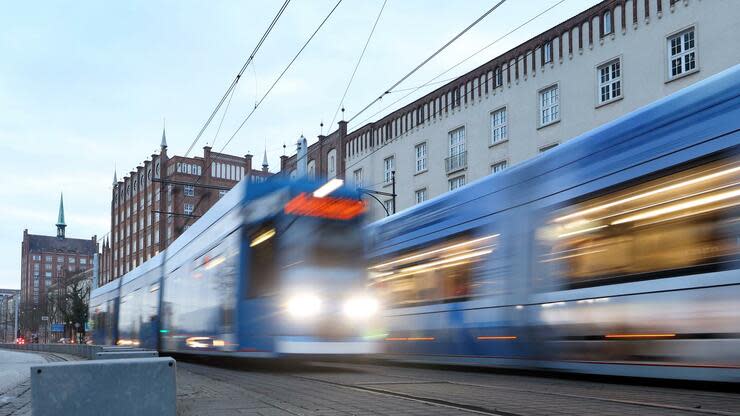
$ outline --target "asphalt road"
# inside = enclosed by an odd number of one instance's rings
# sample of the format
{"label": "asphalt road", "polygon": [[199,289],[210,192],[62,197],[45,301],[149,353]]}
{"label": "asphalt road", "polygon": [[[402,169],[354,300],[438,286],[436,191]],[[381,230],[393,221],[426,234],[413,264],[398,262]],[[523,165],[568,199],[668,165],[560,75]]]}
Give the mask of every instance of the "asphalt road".
{"label": "asphalt road", "polygon": [[690,383],[645,382],[615,378],[567,377],[551,374],[487,370],[483,371],[455,367],[394,366],[371,363],[287,363],[276,365],[257,362],[219,361],[185,361],[179,356],[178,367],[178,415],[433,415],[472,414],[515,416],[528,415],[740,415],[740,395],[734,386],[704,386],[700,389]]}

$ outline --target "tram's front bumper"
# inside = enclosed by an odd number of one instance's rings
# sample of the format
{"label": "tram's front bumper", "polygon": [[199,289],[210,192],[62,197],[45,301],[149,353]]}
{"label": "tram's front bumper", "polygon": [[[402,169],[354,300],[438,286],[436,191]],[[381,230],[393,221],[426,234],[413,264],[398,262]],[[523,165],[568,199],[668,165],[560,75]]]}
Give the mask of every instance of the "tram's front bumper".
{"label": "tram's front bumper", "polygon": [[316,355],[358,355],[375,354],[380,352],[380,345],[377,341],[359,340],[334,340],[330,341],[317,339],[308,337],[277,337],[275,345],[277,354]]}

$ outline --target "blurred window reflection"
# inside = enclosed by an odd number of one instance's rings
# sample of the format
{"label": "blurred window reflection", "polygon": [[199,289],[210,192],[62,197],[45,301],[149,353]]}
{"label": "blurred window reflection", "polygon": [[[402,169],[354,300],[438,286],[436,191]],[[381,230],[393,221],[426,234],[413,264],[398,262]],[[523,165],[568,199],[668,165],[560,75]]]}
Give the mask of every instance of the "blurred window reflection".
{"label": "blurred window reflection", "polygon": [[391,258],[387,258],[370,267],[372,286],[380,292],[384,302],[390,306],[409,306],[421,304],[436,303],[464,300],[475,294],[490,293],[500,290],[504,279],[497,279],[485,271],[485,261],[497,247],[499,234],[480,236],[466,234],[397,254]]}
{"label": "blurred window reflection", "polygon": [[[740,218],[738,211],[740,200],[740,163],[736,158],[717,161],[648,181],[555,211],[545,226],[538,231],[538,237],[545,249],[540,261],[545,267],[547,279],[553,278],[569,287],[591,286],[637,280],[674,276],[678,273],[693,273],[730,267],[727,262],[736,261],[740,252]],[[545,280],[542,285],[557,284],[551,280]]]}

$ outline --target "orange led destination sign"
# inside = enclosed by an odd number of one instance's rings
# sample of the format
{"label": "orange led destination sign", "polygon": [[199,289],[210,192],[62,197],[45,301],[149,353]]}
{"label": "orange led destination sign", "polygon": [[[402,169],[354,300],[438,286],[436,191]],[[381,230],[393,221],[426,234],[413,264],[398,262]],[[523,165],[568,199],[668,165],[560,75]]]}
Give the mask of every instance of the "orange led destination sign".
{"label": "orange led destination sign", "polygon": [[364,201],[351,199],[328,197],[314,197],[307,193],[301,193],[286,204],[284,210],[286,214],[318,217],[330,219],[348,220],[354,218],[363,213],[365,209],[365,205]]}

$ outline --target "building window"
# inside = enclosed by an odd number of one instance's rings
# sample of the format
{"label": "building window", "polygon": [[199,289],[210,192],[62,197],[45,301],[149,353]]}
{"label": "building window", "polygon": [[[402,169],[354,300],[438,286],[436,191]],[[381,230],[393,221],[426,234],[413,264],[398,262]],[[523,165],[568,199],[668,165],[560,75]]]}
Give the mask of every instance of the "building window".
{"label": "building window", "polygon": [[308,162],[307,167],[307,174],[308,178],[312,180],[316,178],[316,164],[315,160],[312,160]]}
{"label": "building window", "polygon": [[613,31],[613,17],[610,10],[603,13],[603,35],[607,35],[612,33]]}
{"label": "building window", "polygon": [[677,77],[690,72],[696,69],[696,56],[695,31],[693,27],[668,38],[669,58],[669,78],[673,79]]}
{"label": "building window", "polygon": [[499,87],[503,85],[503,72],[501,67],[497,67],[495,71],[495,86]]}
{"label": "building window", "polygon": [[415,171],[417,173],[425,171],[427,168],[427,143],[426,142],[415,145],[415,154],[416,158]]}
{"label": "building window", "polygon": [[597,67],[598,84],[599,88],[599,103],[602,104],[616,99],[622,97],[621,72],[621,64],[619,58]]}
{"label": "building window", "polygon": [[192,185],[184,185],[184,192],[183,190],[184,196],[189,196],[191,197],[195,195],[194,188],[194,186]]}
{"label": "building window", "polygon": [[427,190],[428,189],[424,188],[415,191],[415,200],[417,204],[421,203],[427,200]]}
{"label": "building window", "polygon": [[389,199],[384,201],[384,205],[388,213],[391,214],[395,213],[394,201],[393,199]]}
{"label": "building window", "polygon": [[548,42],[544,44],[544,63],[551,63],[552,61],[552,42]]}
{"label": "building window", "polygon": [[393,178],[393,172],[395,168],[394,163],[394,158],[392,155],[391,157],[385,158],[384,161],[384,181],[386,184],[391,182]]}
{"label": "building window", "polygon": [[187,215],[192,215],[194,208],[193,204],[187,203],[185,203],[184,206],[184,213]]}
{"label": "building window", "polygon": [[543,126],[559,121],[560,117],[559,108],[559,94],[558,85],[555,85],[540,91],[539,95],[540,99],[540,125]]}
{"label": "building window", "polygon": [[363,185],[363,173],[361,168],[354,171],[353,172],[353,180],[354,184],[358,187],[362,187]]}
{"label": "building window", "polygon": [[558,146],[558,143],[552,143],[554,144],[547,145],[543,147],[542,146],[539,150],[540,153],[543,153],[554,148]]}
{"label": "building window", "polygon": [[328,174],[329,178],[333,178],[336,174],[337,170],[336,156],[337,152],[336,149],[333,149],[328,152]]}
{"label": "building window", "polygon": [[491,173],[497,173],[502,171],[508,167],[508,162],[504,160],[493,164],[492,166],[491,164]]}
{"label": "building window", "polygon": [[493,144],[502,141],[507,140],[507,113],[505,107],[491,113],[491,143]]}
{"label": "building window", "polygon": [[465,168],[467,165],[465,146],[465,127],[460,127],[448,133],[448,157],[446,160],[446,171],[449,172],[460,169]]}
{"label": "building window", "polygon": [[459,176],[448,180],[449,190],[451,191],[461,187],[465,185],[465,176],[463,175],[464,176]]}
{"label": "building window", "polygon": [[75,262],[76,264],[76,258],[72,256],[69,256],[68,259],[68,263],[74,264]]}
{"label": "building window", "polygon": [[41,256],[39,255],[33,255],[32,258],[34,261],[39,261],[41,260]]}

